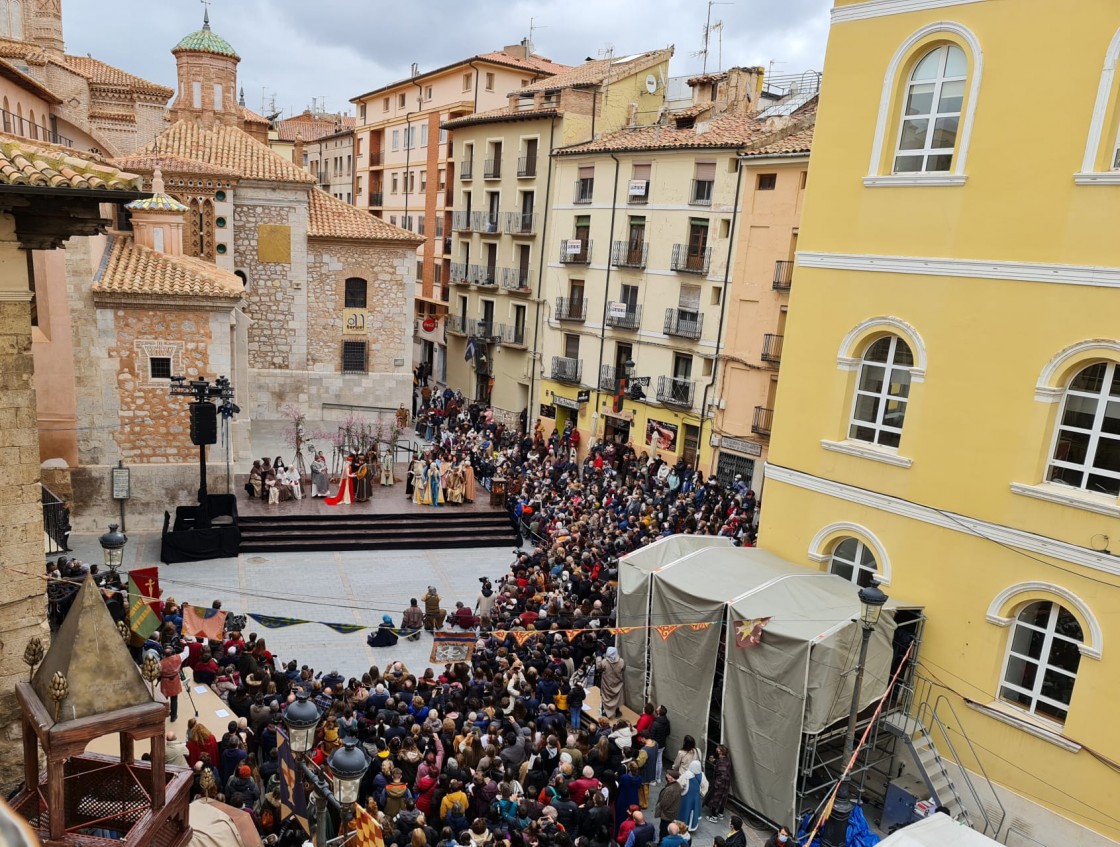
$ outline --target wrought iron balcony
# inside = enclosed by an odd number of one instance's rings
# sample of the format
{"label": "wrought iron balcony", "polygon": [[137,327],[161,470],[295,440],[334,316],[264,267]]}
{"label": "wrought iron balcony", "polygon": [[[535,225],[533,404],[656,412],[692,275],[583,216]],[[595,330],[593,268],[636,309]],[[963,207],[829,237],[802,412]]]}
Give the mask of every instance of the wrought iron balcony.
{"label": "wrought iron balcony", "polygon": [[496,267],[484,264],[471,264],[469,270],[469,283],[484,287],[492,287],[497,285],[497,271]]}
{"label": "wrought iron balcony", "polygon": [[484,179],[499,179],[501,176],[501,158],[493,158],[484,161]]}
{"label": "wrought iron balcony", "polygon": [[711,206],[714,184],[714,180],[701,180],[693,179],[691,182],[690,199],[689,201],[690,205],[707,206]]}
{"label": "wrought iron balcony", "polygon": [[467,211],[454,211],[452,215],[452,230],[460,232],[469,232],[471,229],[471,213]]}
{"label": "wrought iron balcony", "polygon": [[558,321],[577,322],[581,323],[585,321],[587,316],[587,306],[588,302],[586,298],[566,298],[562,297],[555,300],[555,317]]}
{"label": "wrought iron balcony", "polygon": [[611,263],[616,267],[642,268],[646,266],[648,251],[648,243],[643,239],[637,242],[627,241],[613,241],[611,256]]}
{"label": "wrought iron balcony", "polygon": [[694,402],[695,388],[695,381],[665,376],[658,376],[656,399],[666,405],[684,408],[691,408]]}
{"label": "wrought iron balcony", "polygon": [[473,174],[473,161],[469,159],[458,164],[458,172],[460,181],[468,181],[472,180]]}
{"label": "wrought iron balcony", "polygon": [[526,343],[525,339],[526,335],[524,326],[502,324],[499,328],[499,333],[502,343],[510,346],[525,347]]}
{"label": "wrought iron balcony", "polygon": [[753,433],[765,436],[769,436],[771,432],[774,410],[757,405],[754,409],[753,419],[751,429]]}
{"label": "wrought iron balcony", "polygon": [[376,207],[384,206],[384,196],[382,191],[370,193],[370,205]]}
{"label": "wrought iron balcony", "polygon": [[506,221],[505,230],[508,234],[525,236],[535,234],[537,223],[537,215],[534,213],[527,213],[511,212],[506,214]]}
{"label": "wrought iron balcony", "polygon": [[384,152],[381,150],[371,150],[369,154],[369,165],[373,167],[383,166],[384,162]]}
{"label": "wrought iron balcony", "polygon": [[522,157],[518,158],[517,175],[520,178],[528,178],[535,177],[537,172],[537,157]]}
{"label": "wrought iron balcony", "polygon": [[631,306],[627,304],[625,313],[619,312],[612,312],[610,304],[608,307],[607,325],[617,329],[631,331],[636,331],[640,328],[642,307],[638,305]]}
{"label": "wrought iron balcony", "polygon": [[487,340],[491,339],[495,334],[495,324],[491,321],[480,319],[468,319],[467,324],[467,334],[472,337]]}
{"label": "wrought iron balcony", "polygon": [[499,231],[499,214],[495,212],[481,211],[471,212],[471,228],[473,231],[485,234],[497,234]]}
{"label": "wrought iron balcony", "polygon": [[674,244],[672,253],[671,266],[672,270],[680,272],[702,274],[706,275],[709,271],[711,254],[711,247],[706,247],[699,250],[690,249],[690,244]]}
{"label": "wrought iron balcony", "polygon": [[779,364],[781,360],[784,336],[775,334],[765,334],[763,347],[761,355],[762,361],[774,364]]}
{"label": "wrought iron balcony", "polygon": [[459,314],[448,314],[446,321],[446,329],[449,334],[462,335],[466,335],[466,321],[464,316]]}
{"label": "wrought iron balcony", "polygon": [[592,240],[567,239],[561,241],[560,260],[561,264],[590,264],[593,244]]}
{"label": "wrought iron balcony", "polygon": [[614,366],[608,365],[602,365],[600,370],[599,385],[599,389],[603,391],[615,392],[617,388],[616,379],[616,370]]}
{"label": "wrought iron balcony", "polygon": [[553,379],[558,381],[570,383],[579,384],[582,376],[582,361],[577,358],[573,358],[554,356],[552,360],[551,374]]}
{"label": "wrought iron balcony", "polygon": [[792,276],[794,265],[794,261],[783,260],[775,261],[775,269],[773,283],[773,289],[780,291],[789,291],[791,288]]}
{"label": "wrought iron balcony", "polygon": [[501,268],[500,275],[502,288],[513,293],[527,294],[531,292],[533,280],[533,270],[514,267]]}
{"label": "wrought iron balcony", "polygon": [[464,285],[470,283],[469,267],[466,263],[460,262],[450,262],[450,269],[449,280],[452,285]]}
{"label": "wrought iron balcony", "polygon": [[696,340],[701,337],[704,317],[703,313],[670,308],[666,309],[663,330],[666,335],[687,338]]}

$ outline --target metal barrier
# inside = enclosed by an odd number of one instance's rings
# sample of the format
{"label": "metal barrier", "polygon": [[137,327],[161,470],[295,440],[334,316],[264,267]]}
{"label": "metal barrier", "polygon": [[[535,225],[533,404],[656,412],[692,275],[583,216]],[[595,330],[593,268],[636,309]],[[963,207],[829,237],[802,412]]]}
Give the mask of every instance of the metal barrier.
{"label": "metal barrier", "polygon": [[41,485],[41,490],[44,534],[44,552],[47,556],[59,553],[69,552],[68,537],[71,531],[68,509],[60,498],[48,489],[45,485]]}

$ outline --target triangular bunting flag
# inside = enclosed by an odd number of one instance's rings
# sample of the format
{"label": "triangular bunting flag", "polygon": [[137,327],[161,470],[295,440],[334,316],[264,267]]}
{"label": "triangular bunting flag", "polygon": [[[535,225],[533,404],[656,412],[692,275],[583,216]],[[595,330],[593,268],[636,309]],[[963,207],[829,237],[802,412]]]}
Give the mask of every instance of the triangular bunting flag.
{"label": "triangular bunting flag", "polygon": [[349,624],[337,623],[319,622],[323,625],[341,634],[347,634],[370,628],[360,624]]}
{"label": "triangular bunting flag", "polygon": [[294,625],[309,623],[310,621],[288,617],[264,615],[250,612],[248,615],[264,627],[271,629],[282,628]]}
{"label": "triangular bunting flag", "polygon": [[522,646],[531,638],[538,634],[532,630],[517,630],[511,632],[518,646]]}
{"label": "triangular bunting flag", "polygon": [[626,634],[628,634],[639,628],[631,626],[632,627],[621,627],[611,628],[607,631],[616,636]]}
{"label": "triangular bunting flag", "polygon": [[663,640],[667,640],[681,625],[677,624],[678,625],[660,625],[655,627],[656,631],[660,634]]}
{"label": "triangular bunting flag", "polygon": [[697,623],[689,624],[689,628],[695,631],[699,631],[707,629],[711,626],[711,622],[703,622]]}
{"label": "triangular bunting flag", "polygon": [[493,630],[493,636],[499,641],[504,641],[509,633],[505,630]]}

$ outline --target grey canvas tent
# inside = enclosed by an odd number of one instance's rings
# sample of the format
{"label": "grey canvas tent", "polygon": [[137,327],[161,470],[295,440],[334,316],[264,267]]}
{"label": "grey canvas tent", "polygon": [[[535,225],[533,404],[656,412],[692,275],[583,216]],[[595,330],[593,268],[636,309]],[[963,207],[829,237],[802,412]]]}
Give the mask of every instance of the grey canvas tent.
{"label": "grey canvas tent", "polygon": [[[711,743],[727,743],[734,765],[733,797],[772,821],[790,824],[796,817],[799,762],[803,740],[845,720],[849,711],[860,640],[858,586],[842,578],[801,567],[757,548],[736,548],[717,539],[688,536],[675,547],[654,545],[620,561],[618,627],[638,627],[619,636],[620,651],[627,662],[626,703],[638,712],[647,699],[668,708],[672,729],[667,752],[676,752],[685,734],[693,735],[702,751]],[[863,709],[883,695],[890,676],[895,622],[893,604],[888,604],[870,642],[860,704]],[[740,622],[768,619],[758,646],[736,647],[735,628]],[[666,638],[648,627],[683,624]],[[643,672],[648,661],[648,687]]]}

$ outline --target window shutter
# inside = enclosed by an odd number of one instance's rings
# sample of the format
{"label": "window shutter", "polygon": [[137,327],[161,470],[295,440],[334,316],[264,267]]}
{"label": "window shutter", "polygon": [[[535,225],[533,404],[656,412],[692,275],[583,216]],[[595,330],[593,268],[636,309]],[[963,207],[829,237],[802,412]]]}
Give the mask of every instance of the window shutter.
{"label": "window shutter", "polygon": [[631,179],[649,182],[651,174],[651,164],[634,164],[633,166]]}
{"label": "window shutter", "polygon": [[714,181],[716,174],[716,164],[713,162],[698,162],[696,165],[696,179],[702,181]]}
{"label": "window shutter", "polygon": [[586,179],[593,179],[594,175],[594,165],[581,165],[579,168],[579,177],[581,180]]}
{"label": "window shutter", "polygon": [[696,312],[700,310],[700,305],[701,287],[694,285],[682,285],[680,291],[678,305],[681,310]]}

